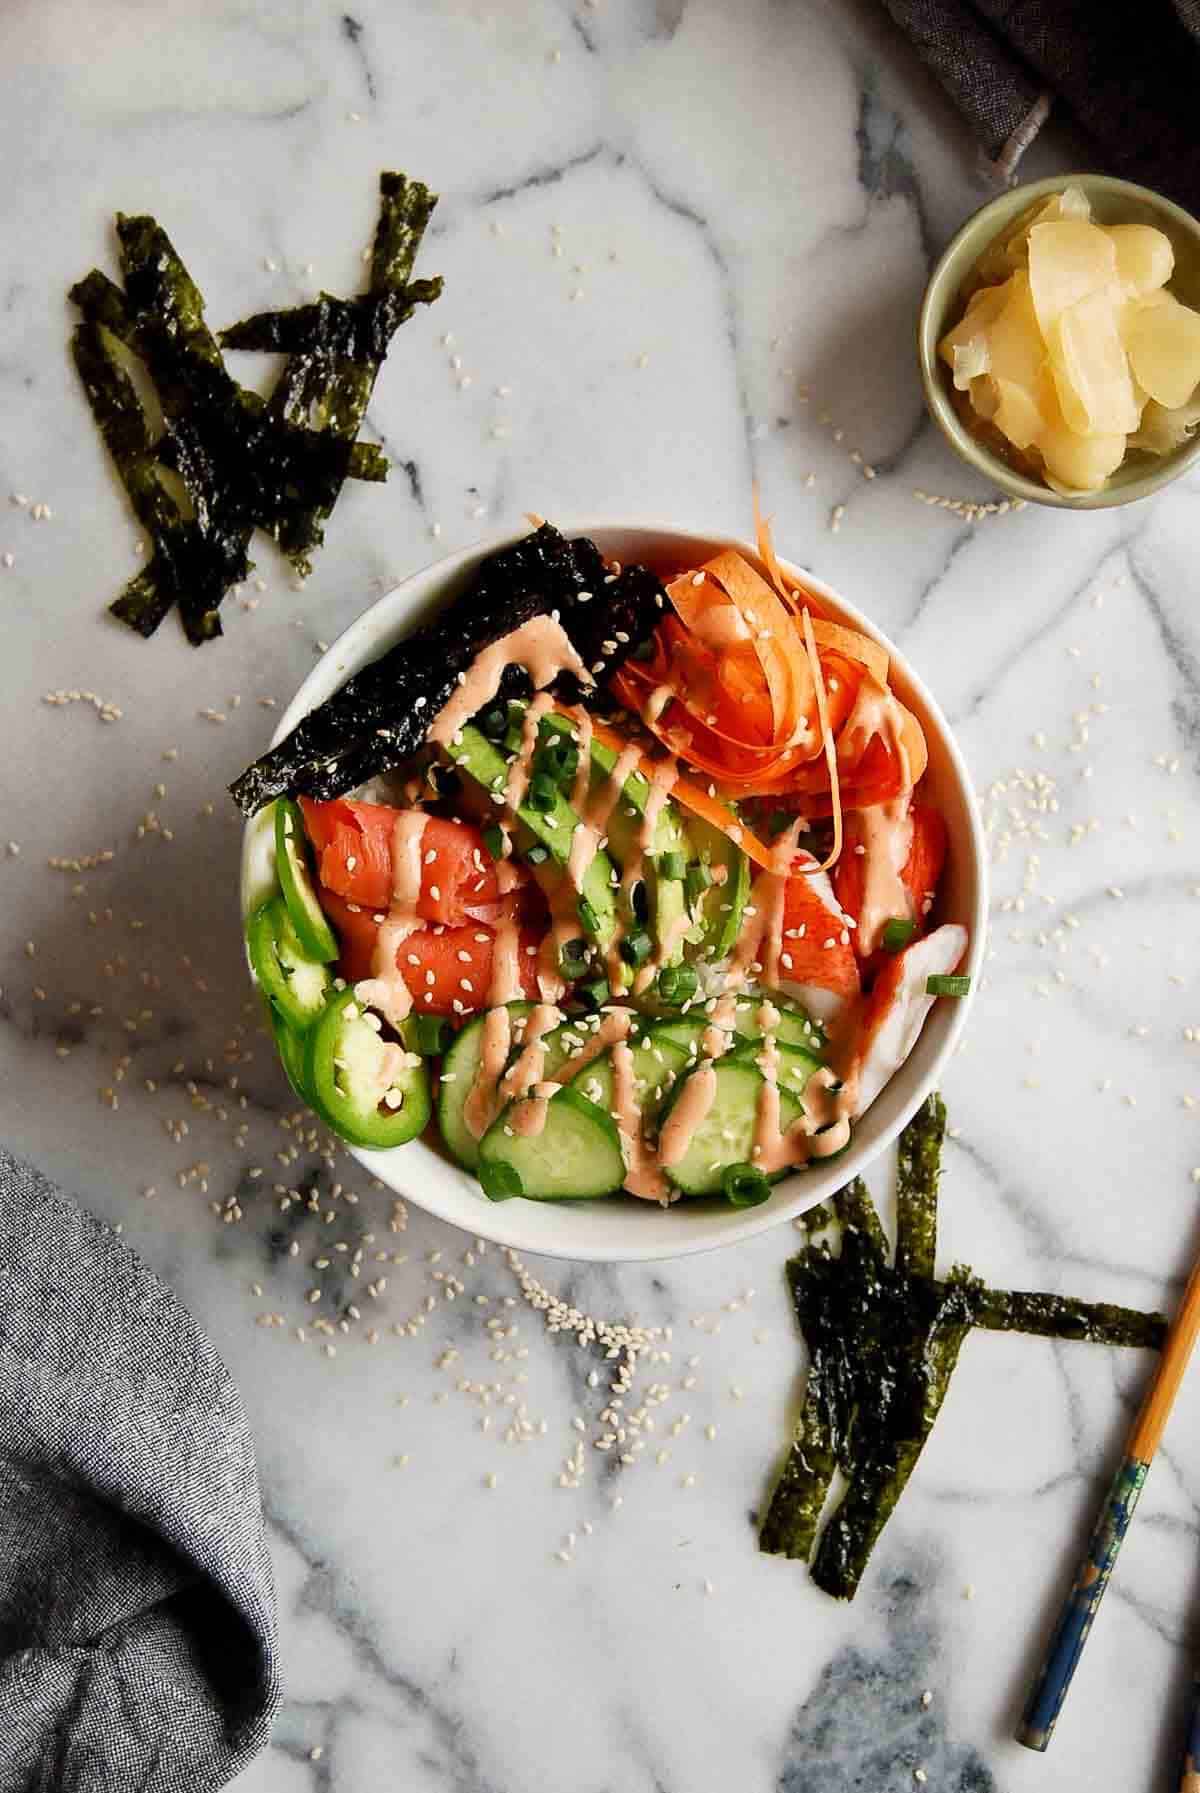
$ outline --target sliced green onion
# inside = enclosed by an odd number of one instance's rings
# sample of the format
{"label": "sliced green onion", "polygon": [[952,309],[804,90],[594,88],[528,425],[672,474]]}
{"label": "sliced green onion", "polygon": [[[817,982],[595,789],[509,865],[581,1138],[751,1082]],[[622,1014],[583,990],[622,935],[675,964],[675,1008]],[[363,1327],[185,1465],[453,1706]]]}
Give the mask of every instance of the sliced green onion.
{"label": "sliced green onion", "polygon": [[705,891],[713,883],[711,871],[705,862],[697,862],[688,867],[685,879],[685,887],[686,899],[689,907],[694,908],[702,897]]}
{"label": "sliced green onion", "polygon": [[550,858],[549,849],[544,845],[536,842],[525,850],[523,857],[530,866],[538,866],[543,864]]}
{"label": "sliced green onion", "polygon": [[935,975],[928,976],[926,983],[926,992],[931,995],[959,998],[966,996],[970,990],[971,978],[966,975]]}
{"label": "sliced green onion", "polygon": [[482,831],[482,840],[485,848],[494,861],[499,861],[505,857],[507,852],[507,837],[503,829],[497,824],[488,824]]}
{"label": "sliced green onion", "polygon": [[696,971],[689,965],[668,965],[659,970],[657,981],[658,991],[664,1001],[672,1004],[690,1001],[697,993],[699,980]]}
{"label": "sliced green onion", "polygon": [[582,939],[575,937],[564,942],[559,951],[559,972],[568,981],[578,981],[586,975],[588,967],[588,954],[586,944]]}
{"label": "sliced green onion", "polygon": [[600,932],[600,919],[595,907],[588,897],[580,895],[577,901],[577,911],[581,923],[588,932],[594,936]]}
{"label": "sliced green onion", "polygon": [[897,917],[889,920],[884,926],[881,937],[883,948],[892,953],[898,952],[908,945],[916,931],[915,921]]}
{"label": "sliced green onion", "polygon": [[607,978],[597,978],[581,985],[577,993],[594,1008],[599,1008],[609,1001],[611,993]]}
{"label": "sliced green onion", "polygon": [[685,877],[688,869],[686,855],[680,850],[670,850],[659,855],[656,862],[660,878],[667,881],[682,881]]}
{"label": "sliced green onion", "polygon": [[507,710],[501,706],[496,706],[484,711],[479,722],[480,730],[488,740],[495,743],[503,740],[508,728],[508,719]]}
{"label": "sliced green onion", "polygon": [[771,1192],[769,1183],[765,1175],[753,1165],[743,1163],[727,1167],[722,1176],[722,1190],[729,1203],[736,1208],[745,1208],[759,1205],[768,1199]]}
{"label": "sliced green onion", "polygon": [[649,934],[643,930],[639,930],[626,936],[620,943],[620,953],[627,963],[634,967],[642,966],[650,957],[653,950],[653,943]]}
{"label": "sliced green onion", "polygon": [[483,1161],[479,1168],[479,1179],[486,1197],[491,1201],[501,1201],[524,1195],[523,1184],[519,1173],[515,1167],[507,1163]]}
{"label": "sliced green onion", "polygon": [[538,769],[557,782],[561,783],[573,778],[579,764],[579,753],[575,745],[567,739],[556,739],[539,749],[536,762]]}
{"label": "sliced green onion", "polygon": [[425,1015],[413,1016],[411,1028],[412,1049],[425,1057],[439,1056],[447,1050],[454,1033],[445,1018]]}
{"label": "sliced green onion", "polygon": [[529,807],[541,814],[550,813],[555,807],[558,800],[558,790],[554,780],[545,773],[536,773],[530,782],[525,800]]}

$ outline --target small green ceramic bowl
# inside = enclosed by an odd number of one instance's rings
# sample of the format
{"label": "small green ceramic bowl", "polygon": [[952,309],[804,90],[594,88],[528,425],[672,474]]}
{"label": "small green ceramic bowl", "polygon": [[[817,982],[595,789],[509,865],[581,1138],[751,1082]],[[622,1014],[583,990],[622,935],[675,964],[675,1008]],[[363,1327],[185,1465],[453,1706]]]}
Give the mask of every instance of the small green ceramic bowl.
{"label": "small green ceramic bowl", "polygon": [[1011,497],[1069,510],[1091,510],[1135,502],[1169,483],[1200,457],[1200,430],[1171,454],[1160,457],[1133,449],[1101,490],[1065,496],[1016,470],[972,436],[954,407],[949,370],[937,358],[937,343],[963,312],[963,285],[987,246],[1023,211],[1034,202],[1072,185],[1083,190],[1092,206],[1093,215],[1101,224],[1144,223],[1159,228],[1170,238],[1175,252],[1175,268],[1168,287],[1183,302],[1200,309],[1200,222],[1179,206],[1143,186],[1101,175],[1072,173],[1013,188],[984,206],[965,223],[942,254],[928,283],[918,324],[918,353],[927,406],[943,433],[962,459]]}

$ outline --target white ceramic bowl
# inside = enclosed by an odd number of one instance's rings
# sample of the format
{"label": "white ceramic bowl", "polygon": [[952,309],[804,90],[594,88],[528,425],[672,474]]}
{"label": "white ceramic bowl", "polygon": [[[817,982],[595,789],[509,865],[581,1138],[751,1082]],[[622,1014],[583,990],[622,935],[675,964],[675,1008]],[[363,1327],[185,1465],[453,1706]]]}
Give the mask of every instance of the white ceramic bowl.
{"label": "white ceramic bowl", "polygon": [[[892,1141],[934,1085],[966,1022],[970,998],[936,1003],[911,1056],[855,1127],[849,1150],[825,1167],[818,1163],[781,1181],[763,1205],[743,1211],[715,1203],[682,1201],[666,1209],[627,1198],[551,1203],[517,1200],[494,1204],[485,1198],[475,1179],[422,1139],[390,1152],[354,1150],[364,1167],[404,1198],[471,1233],[522,1251],[593,1261],[648,1260],[679,1256],[733,1243],[806,1212],[858,1173]],[[893,685],[925,729],[929,749],[928,788],[948,823],[949,847],[939,909],[943,919],[963,924],[971,937],[965,969],[976,987],[983,959],[986,912],[986,860],[980,818],[966,767],[939,707],[902,657],[862,614],[813,575],[784,561],[839,618],[879,639],[891,657]],[[413,575],[362,613],[310,672],[279,722],[273,742],[287,734],[304,714],[331,695],[349,676],[399,641],[415,625],[465,588],[480,560],[524,534],[516,531],[454,554]],[[722,549],[734,548],[762,567],[752,544],[663,525],[630,525],[583,522],[563,530],[592,537],[607,558],[669,566],[698,564]],[[273,879],[273,849],[262,814],[246,825],[242,863],[243,914],[263,899]]]}

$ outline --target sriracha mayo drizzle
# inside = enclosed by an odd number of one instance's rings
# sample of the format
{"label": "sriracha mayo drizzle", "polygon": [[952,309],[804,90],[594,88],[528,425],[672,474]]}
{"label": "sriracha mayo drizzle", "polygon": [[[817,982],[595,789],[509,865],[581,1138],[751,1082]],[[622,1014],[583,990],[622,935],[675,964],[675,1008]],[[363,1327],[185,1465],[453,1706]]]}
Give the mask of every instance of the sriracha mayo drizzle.
{"label": "sriracha mayo drizzle", "polygon": [[558,1008],[551,1003],[538,1003],[530,1013],[521,1036],[521,1051],[504,1075],[500,1088],[500,1098],[502,1102],[519,1099],[527,1094],[533,1086],[542,1080],[546,1055],[545,1037],[563,1018]]}
{"label": "sriracha mayo drizzle", "polygon": [[[493,944],[491,977],[487,997],[489,1007],[518,1000],[523,992],[519,961],[520,945],[518,924],[511,914],[502,910],[497,923]],[[505,858],[496,863],[497,892],[502,900],[518,883],[518,874],[510,859]]]}
{"label": "sriracha mayo drizzle", "polygon": [[563,670],[569,670],[586,686],[594,682],[560,623],[542,613],[480,651],[458,687],[434,719],[427,738],[444,748],[476,713],[495,698],[505,669],[516,664],[526,671],[536,691],[545,689]]}
{"label": "sriracha mayo drizzle", "polygon": [[858,824],[863,850],[861,860],[863,879],[861,906],[858,921],[858,947],[863,956],[870,954],[879,944],[882,931],[890,919],[913,919],[911,897],[902,875],[912,850],[913,826],[910,811],[911,793],[906,790],[893,800],[860,811]]}
{"label": "sriracha mayo drizzle", "polygon": [[611,1055],[613,1078],[613,1116],[620,1136],[626,1171],[623,1187],[632,1195],[666,1204],[672,1197],[671,1188],[652,1149],[642,1137],[640,1111],[636,1098],[633,1052],[626,1039],[613,1044]]}
{"label": "sriracha mayo drizzle", "polygon": [[474,1139],[481,1138],[500,1111],[499,1085],[508,1057],[512,1036],[510,1011],[504,1005],[489,1010],[483,1022],[483,1038],[478,1070],[464,1106],[464,1121]]}
{"label": "sriracha mayo drizzle", "polygon": [[544,691],[537,691],[529,703],[522,722],[520,746],[510,765],[504,789],[504,802],[508,809],[515,811],[524,800],[529,781],[532,761],[537,748],[541,717],[554,708],[553,699]]}
{"label": "sriracha mayo drizzle", "polygon": [[421,810],[409,809],[398,812],[392,836],[392,893],[389,911],[379,930],[373,950],[371,978],[358,983],[355,993],[365,1005],[376,1008],[395,1029],[412,1012],[413,996],[399,966],[398,956],[405,939],[423,925],[417,911],[422,879],[422,844],[427,818]]}

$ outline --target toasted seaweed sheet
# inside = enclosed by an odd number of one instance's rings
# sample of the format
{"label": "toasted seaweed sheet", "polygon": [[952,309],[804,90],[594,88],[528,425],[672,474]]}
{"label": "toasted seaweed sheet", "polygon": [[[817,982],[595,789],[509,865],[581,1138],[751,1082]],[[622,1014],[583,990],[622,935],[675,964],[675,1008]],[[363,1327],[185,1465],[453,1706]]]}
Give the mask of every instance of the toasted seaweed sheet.
{"label": "toasted seaweed sheet", "polygon": [[[422,184],[384,173],[369,292],[349,301],[323,295],[315,305],[253,319],[231,333],[293,351],[269,399],[241,387],[227,371],[219,342],[206,322],[202,295],[162,227],[152,217],[117,215],[124,288],[96,269],[71,288],[70,297],[83,316],[71,346],[94,415],[137,514],[153,541],[154,555],[110,607],[118,618],[148,637],[176,605],[188,638],[197,644],[222,632],[218,610],[225,593],[249,573],[248,544],[255,527],[269,532],[304,573],[347,477],[379,482],[387,477],[387,459],[378,447],[355,437],[392,334],[419,306],[437,299],[441,280],[410,280],[413,260],[436,200]],[[149,417],[123,359],[136,356],[151,379],[161,416]],[[163,485],[162,471],[178,477],[184,503]],[[386,271],[376,288],[376,263]]]}
{"label": "toasted seaweed sheet", "polygon": [[[546,522],[528,536],[485,559],[468,589],[438,616],[349,679],[341,689],[301,721],[289,736],[247,769],[230,788],[243,813],[250,815],[284,792],[326,799],[344,794],[372,776],[401,765],[423,744],[428,727],[480,650],[535,616],[554,611],[595,679],[604,680],[653,629],[664,587],[654,574],[636,565],[611,576],[596,545],[586,538],[568,539]],[[515,667],[507,670],[501,691],[508,697],[529,695],[527,677]],[[578,696],[574,680],[562,695]]]}
{"label": "toasted seaweed sheet", "polygon": [[[892,1262],[882,1224],[864,1184],[857,1179],[808,1217],[809,1241],[786,1268],[809,1363],[800,1421],[759,1530],[762,1550],[810,1562],[813,1581],[833,1597],[852,1599],[877,1540],[903,1493],[947,1394],[962,1346],[972,1327],[1123,1346],[1161,1348],[1168,1324],[1163,1316],[1051,1294],[992,1290],[961,1265],[940,1281],[935,1276],[938,1183],[946,1111],[936,1094],[924,1103],[901,1137],[897,1194],[897,1248]],[[817,1539],[836,1465],[848,1479],[845,1493]],[[840,1252],[814,1235],[834,1222],[840,1229]]]}

